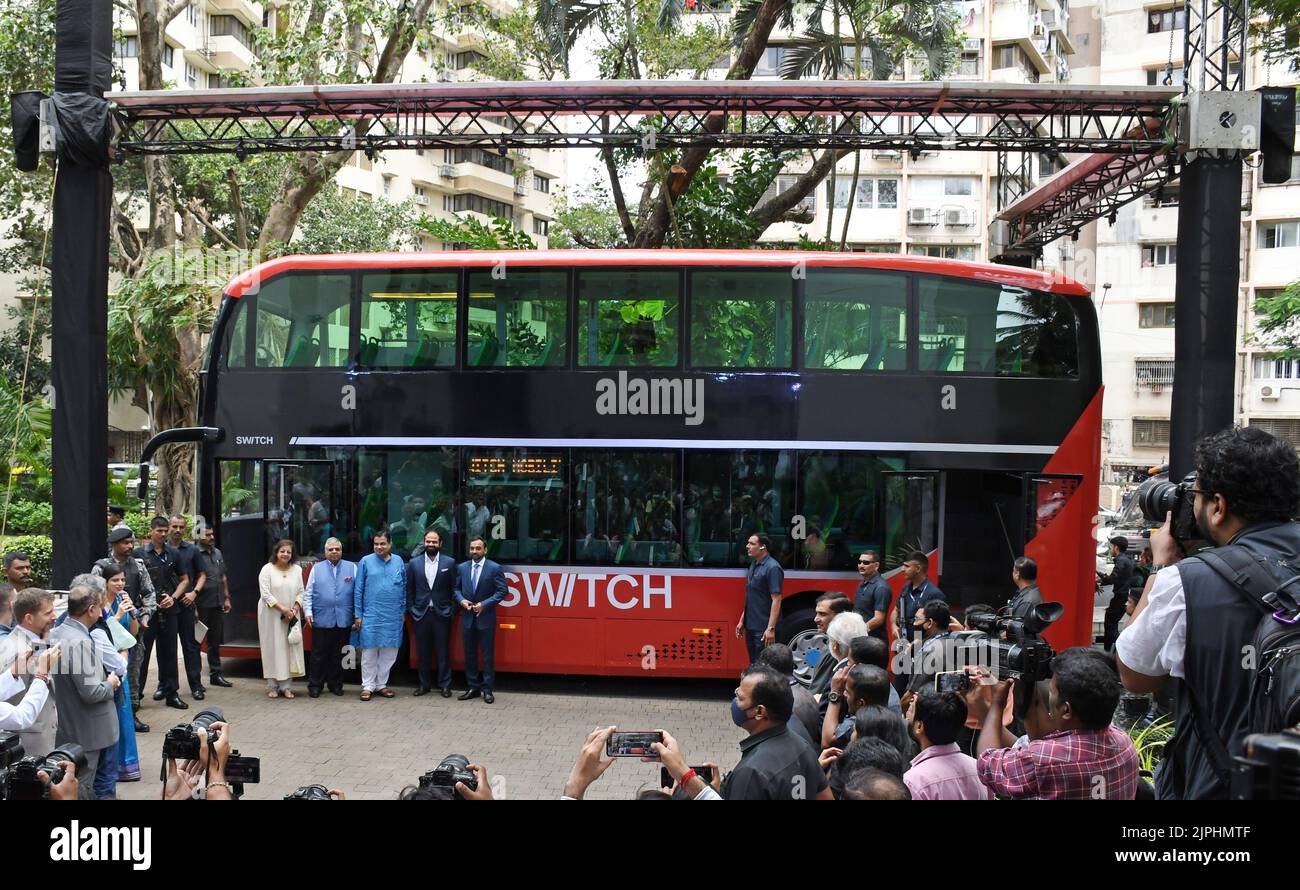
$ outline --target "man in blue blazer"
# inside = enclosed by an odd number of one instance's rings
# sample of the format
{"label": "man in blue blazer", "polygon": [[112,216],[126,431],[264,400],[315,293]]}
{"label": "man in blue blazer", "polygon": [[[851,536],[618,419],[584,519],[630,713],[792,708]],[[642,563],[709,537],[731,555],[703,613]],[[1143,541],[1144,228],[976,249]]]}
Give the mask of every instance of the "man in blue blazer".
{"label": "man in blue blazer", "polygon": [[432,690],[432,659],[436,651],[439,690],[444,698],[451,697],[451,671],[449,646],[450,630],[455,608],[453,597],[457,575],[454,558],[440,554],[441,538],[438,531],[430,530],[424,536],[423,554],[412,558],[406,565],[406,604],[413,623],[420,686],[413,695],[422,696]]}
{"label": "man in blue blazer", "polygon": [[[462,617],[462,629],[469,689],[458,698],[463,701],[482,695],[485,703],[493,704],[495,615],[495,607],[507,594],[504,572],[498,564],[485,558],[486,544],[482,537],[475,536],[469,542],[470,560],[459,566],[453,598],[464,611]],[[483,669],[479,670],[479,646],[482,645]]]}

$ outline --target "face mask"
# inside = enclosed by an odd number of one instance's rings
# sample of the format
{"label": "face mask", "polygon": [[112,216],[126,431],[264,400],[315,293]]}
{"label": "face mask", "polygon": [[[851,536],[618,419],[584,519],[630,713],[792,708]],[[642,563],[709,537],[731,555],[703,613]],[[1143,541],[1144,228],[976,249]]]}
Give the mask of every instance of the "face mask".
{"label": "face mask", "polygon": [[749,719],[746,715],[746,709],[741,707],[734,697],[730,704],[732,721],[739,727],[743,727]]}

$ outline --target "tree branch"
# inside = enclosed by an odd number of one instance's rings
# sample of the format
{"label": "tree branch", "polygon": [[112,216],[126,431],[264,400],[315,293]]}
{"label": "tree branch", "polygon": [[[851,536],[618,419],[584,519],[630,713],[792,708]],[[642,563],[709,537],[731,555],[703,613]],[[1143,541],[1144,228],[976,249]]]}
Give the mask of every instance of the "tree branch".
{"label": "tree branch", "polygon": [[791,186],[752,210],[749,215],[749,220],[761,232],[770,225],[781,220],[793,207],[801,201],[820,184],[838,161],[850,153],[851,149],[836,150],[828,149],[817,157],[809,170],[799,176]]}
{"label": "tree branch", "polygon": [[[746,80],[750,78],[770,39],[770,35],[781,15],[791,0],[764,0],[733,64],[727,74],[727,80]],[[633,247],[650,248],[662,246],[671,218],[669,183],[666,179],[659,184],[658,201],[653,201],[653,211],[638,218],[638,232]],[[707,160],[711,150],[705,147],[686,149],[677,163],[683,170],[680,180],[681,194],[687,190],[694,176]],[[707,116],[701,129],[705,134],[714,135],[721,133],[726,125],[727,116],[724,112]]]}
{"label": "tree branch", "polygon": [[183,205],[183,209],[221,242],[232,249],[239,249],[240,247],[220,230],[207,216],[202,210],[196,199],[192,198]]}
{"label": "tree branch", "polygon": [[160,23],[162,30],[183,11],[192,4],[195,0],[174,0],[168,5],[160,16]]}

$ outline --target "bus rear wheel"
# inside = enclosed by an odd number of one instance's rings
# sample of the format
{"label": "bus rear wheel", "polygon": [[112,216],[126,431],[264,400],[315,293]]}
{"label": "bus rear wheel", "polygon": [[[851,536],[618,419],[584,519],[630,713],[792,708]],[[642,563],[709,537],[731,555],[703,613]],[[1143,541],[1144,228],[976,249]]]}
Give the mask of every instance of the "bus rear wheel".
{"label": "bus rear wheel", "polygon": [[797,681],[805,687],[810,684],[815,664],[827,651],[826,635],[817,630],[812,609],[802,609],[787,615],[782,615],[777,630],[777,640],[789,646],[794,658],[794,675]]}

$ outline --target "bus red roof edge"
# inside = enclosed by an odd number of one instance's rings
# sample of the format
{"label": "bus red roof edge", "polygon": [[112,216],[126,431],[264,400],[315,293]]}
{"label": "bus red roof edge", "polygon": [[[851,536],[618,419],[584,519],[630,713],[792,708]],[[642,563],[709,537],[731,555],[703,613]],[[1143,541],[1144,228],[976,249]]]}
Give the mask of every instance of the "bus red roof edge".
{"label": "bus red roof edge", "polygon": [[1020,267],[896,254],[750,250],[727,250],[613,249],[596,251],[588,250],[406,252],[353,254],[291,255],[269,260],[235,277],[225,288],[226,295],[236,298],[256,289],[260,282],[285,272],[301,270],[380,269],[411,267],[491,267],[502,261],[525,266],[651,266],[664,265],[787,266],[801,261],[812,267],[866,268],[947,275],[1001,284],[1042,290],[1064,295],[1091,296],[1084,284],[1048,272],[1024,269]]}

